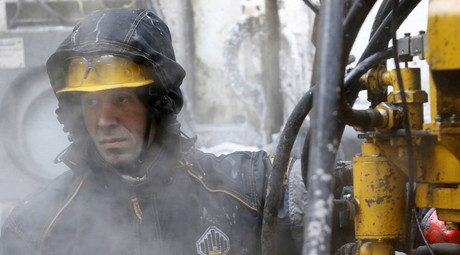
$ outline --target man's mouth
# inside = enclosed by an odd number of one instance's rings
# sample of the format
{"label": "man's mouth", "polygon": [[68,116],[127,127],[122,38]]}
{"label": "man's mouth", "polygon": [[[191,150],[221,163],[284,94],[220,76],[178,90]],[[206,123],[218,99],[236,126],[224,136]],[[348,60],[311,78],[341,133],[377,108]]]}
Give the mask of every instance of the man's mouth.
{"label": "man's mouth", "polygon": [[108,137],[110,138],[105,138],[100,140],[99,143],[106,149],[117,149],[121,148],[126,140],[125,138],[119,137]]}

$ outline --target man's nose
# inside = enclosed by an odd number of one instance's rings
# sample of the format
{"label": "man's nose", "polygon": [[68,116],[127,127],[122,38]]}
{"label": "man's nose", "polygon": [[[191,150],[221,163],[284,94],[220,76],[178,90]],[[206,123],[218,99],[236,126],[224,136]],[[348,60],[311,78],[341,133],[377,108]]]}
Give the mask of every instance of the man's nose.
{"label": "man's nose", "polygon": [[109,127],[116,126],[118,123],[118,119],[116,115],[116,110],[113,105],[109,102],[103,102],[100,109],[100,113],[98,121],[98,126],[101,127]]}

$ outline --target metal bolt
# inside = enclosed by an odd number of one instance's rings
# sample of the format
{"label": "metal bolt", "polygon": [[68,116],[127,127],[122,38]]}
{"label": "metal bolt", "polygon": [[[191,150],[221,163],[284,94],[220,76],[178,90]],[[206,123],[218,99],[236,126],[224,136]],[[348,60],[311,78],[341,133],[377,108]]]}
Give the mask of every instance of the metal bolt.
{"label": "metal bolt", "polygon": [[457,118],[456,114],[452,114],[452,115],[449,120],[450,120],[451,123],[453,123],[457,122]]}
{"label": "metal bolt", "polygon": [[438,114],[435,118],[435,122],[438,123],[440,123],[442,120],[441,116],[439,115]]}

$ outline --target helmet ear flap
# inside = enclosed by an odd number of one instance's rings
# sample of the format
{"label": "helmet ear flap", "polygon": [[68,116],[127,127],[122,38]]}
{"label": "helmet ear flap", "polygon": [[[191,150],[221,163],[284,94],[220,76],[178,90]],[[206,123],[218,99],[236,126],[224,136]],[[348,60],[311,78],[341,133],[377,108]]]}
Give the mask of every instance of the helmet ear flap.
{"label": "helmet ear flap", "polygon": [[141,101],[145,105],[149,112],[155,113],[155,116],[148,116],[152,117],[159,118],[157,117],[165,116],[176,113],[176,107],[175,102],[170,96],[162,87],[157,84],[153,83],[147,86],[136,88],[135,87],[134,91]]}
{"label": "helmet ear flap", "polygon": [[56,112],[58,121],[63,125],[63,131],[68,134],[68,139],[72,142],[76,142],[80,140],[83,136],[86,131],[81,107],[79,98],[79,94],[73,93],[65,93],[58,96],[58,107],[55,112]]}
{"label": "helmet ear flap", "polygon": [[156,109],[160,112],[167,115],[174,114],[175,105],[173,100],[169,97],[168,96],[164,96],[160,99],[155,101],[153,105],[155,109]]}
{"label": "helmet ear flap", "polygon": [[[147,109],[148,113],[147,117],[149,118],[150,122],[156,124],[156,129],[155,142],[166,148],[172,149],[178,141],[174,141],[180,137],[180,125],[177,119],[175,102],[163,88],[157,84],[151,84],[148,86],[140,87],[133,90]],[[175,150],[171,150],[172,153]]]}

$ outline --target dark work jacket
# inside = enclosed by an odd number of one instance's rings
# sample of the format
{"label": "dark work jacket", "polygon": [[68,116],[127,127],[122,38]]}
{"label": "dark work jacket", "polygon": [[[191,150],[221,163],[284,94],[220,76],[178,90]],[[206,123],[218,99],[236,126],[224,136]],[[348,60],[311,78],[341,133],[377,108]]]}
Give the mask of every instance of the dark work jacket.
{"label": "dark work jacket", "polygon": [[[263,152],[238,152],[218,157],[197,151],[190,153],[179,161],[162,150],[158,150],[141,165],[148,172],[145,177],[137,179],[123,176],[100,160],[96,167],[86,169],[74,164],[75,169],[57,178],[42,192],[15,209],[5,223],[2,230],[0,249],[4,255],[61,254],[73,255],[94,254],[207,254],[260,254],[262,217],[265,186],[268,172],[271,168],[270,156]],[[294,180],[290,175],[295,176],[291,167],[286,174],[284,198],[279,214],[279,254],[296,254],[294,239],[301,240],[301,229],[299,220],[302,216],[299,204],[294,201],[295,194],[294,185],[301,185],[301,179]]]}

